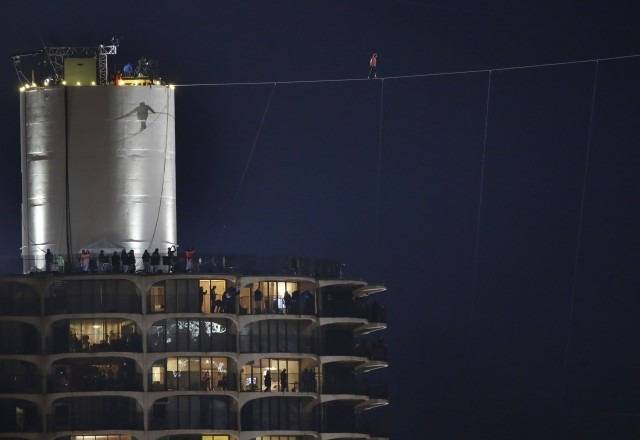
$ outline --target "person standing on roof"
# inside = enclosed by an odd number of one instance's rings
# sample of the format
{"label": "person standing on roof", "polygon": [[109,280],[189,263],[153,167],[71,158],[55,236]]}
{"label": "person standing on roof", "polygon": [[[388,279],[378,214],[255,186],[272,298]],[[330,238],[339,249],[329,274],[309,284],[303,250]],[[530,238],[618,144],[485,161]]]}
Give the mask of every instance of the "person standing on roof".
{"label": "person standing on roof", "polygon": [[195,252],[194,248],[190,248],[185,251],[186,269],[187,272],[192,272],[193,268],[193,263]]}
{"label": "person standing on roof", "polygon": [[45,255],[45,266],[46,272],[51,272],[51,270],[53,263],[54,256],[53,255],[49,248],[47,248]]}
{"label": "person standing on roof", "polygon": [[149,273],[150,271],[150,264],[151,256],[148,251],[146,248],[142,256],[143,265],[144,273]]}
{"label": "person standing on roof", "polygon": [[369,65],[369,73],[368,78],[371,79],[376,79],[377,77],[377,72],[378,54],[374,52],[371,56],[370,58]]}

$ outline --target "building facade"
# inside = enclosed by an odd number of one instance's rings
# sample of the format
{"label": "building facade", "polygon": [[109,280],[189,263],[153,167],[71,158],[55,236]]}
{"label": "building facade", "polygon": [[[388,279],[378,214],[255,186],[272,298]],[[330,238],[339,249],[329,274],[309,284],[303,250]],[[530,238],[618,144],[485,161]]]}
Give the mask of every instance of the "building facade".
{"label": "building facade", "polygon": [[386,352],[378,336],[386,327],[383,311],[373,299],[386,288],[352,280],[285,274],[237,275],[230,272],[212,273],[203,270],[198,273],[163,273],[141,274],[109,273],[58,274],[42,273],[1,278],[0,292],[0,437],[31,439],[118,440],[140,439],[261,440],[343,439],[376,438],[359,420],[364,412],[388,404],[386,390],[366,385],[372,371],[387,367]]}

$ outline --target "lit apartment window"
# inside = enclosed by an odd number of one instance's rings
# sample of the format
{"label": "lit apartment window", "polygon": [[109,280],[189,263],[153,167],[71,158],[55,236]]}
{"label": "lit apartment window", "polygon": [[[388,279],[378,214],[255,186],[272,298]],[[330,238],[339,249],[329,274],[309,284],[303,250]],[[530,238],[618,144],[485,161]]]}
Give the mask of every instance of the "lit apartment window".
{"label": "lit apartment window", "polygon": [[78,435],[76,436],[72,436],[70,440],[133,440],[132,436],[128,435],[100,435],[96,436],[90,435]]}
{"label": "lit apartment window", "polygon": [[164,384],[165,380],[165,368],[162,366],[153,366],[152,369],[152,384],[156,385],[160,384]]}
{"label": "lit apartment window", "polygon": [[206,280],[200,280],[199,284],[202,294],[202,313],[207,313],[222,312],[222,297],[226,289],[226,280],[221,280],[210,279]]}
{"label": "lit apartment window", "polygon": [[150,296],[150,307],[152,312],[165,312],[165,292],[164,285],[155,285],[151,287]]}

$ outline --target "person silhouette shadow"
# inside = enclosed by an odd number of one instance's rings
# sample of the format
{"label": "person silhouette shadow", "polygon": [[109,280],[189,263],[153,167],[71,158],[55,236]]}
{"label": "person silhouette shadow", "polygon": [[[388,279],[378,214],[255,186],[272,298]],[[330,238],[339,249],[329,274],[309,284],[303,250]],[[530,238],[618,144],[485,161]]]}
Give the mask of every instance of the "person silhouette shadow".
{"label": "person silhouette shadow", "polygon": [[140,132],[144,131],[147,127],[146,123],[149,116],[149,112],[156,114],[153,108],[148,105],[143,101],[131,111],[122,116],[116,119],[121,119],[136,114],[137,119],[140,123]]}

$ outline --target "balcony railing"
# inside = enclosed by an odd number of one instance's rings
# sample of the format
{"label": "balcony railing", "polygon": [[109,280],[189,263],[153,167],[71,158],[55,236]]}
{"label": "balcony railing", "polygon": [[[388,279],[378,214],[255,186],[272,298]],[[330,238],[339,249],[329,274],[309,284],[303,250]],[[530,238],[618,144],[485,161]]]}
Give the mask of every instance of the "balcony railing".
{"label": "balcony railing", "polygon": [[47,416],[47,427],[49,432],[68,431],[86,431],[114,429],[131,430],[143,430],[143,416],[140,411],[135,413],[116,413],[110,414],[96,413],[94,417],[74,417],[50,415]]}
{"label": "balcony railing", "polygon": [[362,395],[377,399],[388,399],[389,396],[387,384],[370,384],[361,378],[355,375],[343,374],[332,374],[328,373],[321,376],[322,390],[322,394],[347,394]]}
{"label": "balcony railing", "polygon": [[203,375],[202,372],[182,372],[168,371],[164,377],[160,378],[155,377],[153,373],[149,373],[148,378],[150,391],[205,391],[209,392],[230,391],[237,391],[237,377],[234,372],[220,373],[214,373],[208,376]]}
{"label": "balcony railing", "polygon": [[95,343],[83,342],[81,338],[74,337],[60,341],[57,341],[51,337],[47,338],[48,353],[90,353],[123,352],[142,352],[142,347],[141,338],[137,333],[124,338],[116,339],[109,341],[103,341]]}
{"label": "balcony railing", "polygon": [[315,373],[288,373],[285,381],[279,372],[275,371],[271,375],[271,380],[268,382],[265,381],[265,377],[258,377],[254,375],[243,373],[241,376],[241,391],[246,392],[306,392],[313,393],[317,392],[318,381],[319,375]]}
{"label": "balcony railing", "polygon": [[387,361],[387,348],[382,340],[370,341],[355,341],[345,338],[344,340],[328,335],[322,335],[322,341],[320,355],[325,356],[350,356],[367,358],[372,360]]}
{"label": "balcony railing", "polygon": [[240,335],[240,353],[315,353],[315,339],[309,336],[290,336],[277,339],[270,339],[263,336],[253,335]]}
{"label": "balcony railing", "polygon": [[326,301],[323,305],[321,316],[324,317],[343,318],[344,317],[365,319],[371,322],[382,323],[386,323],[386,314],[383,306],[376,302],[362,302],[349,299],[349,300]]}
{"label": "balcony railing", "polygon": [[23,255],[22,258],[0,260],[0,273],[6,274],[28,272],[91,273],[156,273],[201,273],[263,275],[284,275],[339,279],[343,278],[343,265],[333,260],[307,257],[271,256],[226,255],[207,253],[197,253],[189,260],[182,251],[172,255],[165,253],[151,254],[148,259],[139,254],[135,255],[133,260],[129,260],[128,253],[126,258],[118,251],[116,256],[112,252],[105,252],[105,256],[99,256],[100,249],[90,251],[89,258],[83,258],[81,254],[52,255],[47,258],[44,253],[37,255]]}
{"label": "balcony railing", "polygon": [[42,377],[36,373],[32,374],[27,373],[22,375],[6,375],[0,379],[0,393],[25,393],[29,394],[42,393],[41,381]]}
{"label": "balcony railing", "polygon": [[49,392],[57,392],[55,393],[70,392],[105,391],[142,391],[142,375],[138,373],[132,376],[122,375],[118,376],[99,373],[84,367],[84,371],[74,373],[70,379],[65,375],[59,375],[48,378],[48,383],[47,388]]}

